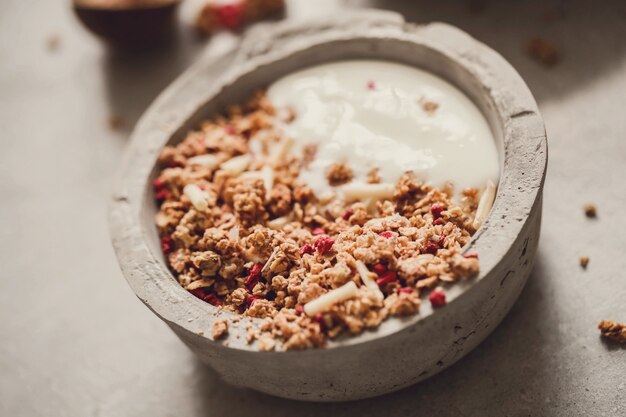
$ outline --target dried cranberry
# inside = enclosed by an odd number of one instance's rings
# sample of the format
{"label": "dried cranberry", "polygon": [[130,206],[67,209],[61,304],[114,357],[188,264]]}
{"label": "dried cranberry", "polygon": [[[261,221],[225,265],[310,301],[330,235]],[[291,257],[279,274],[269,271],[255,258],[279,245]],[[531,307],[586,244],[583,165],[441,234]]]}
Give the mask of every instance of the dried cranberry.
{"label": "dried cranberry", "polygon": [[323,229],[319,227],[318,228],[314,228],[312,231],[312,234],[316,236],[319,235],[324,235],[325,233],[324,229]]}
{"label": "dried cranberry", "polygon": [[446,295],[443,289],[435,289],[430,293],[429,297],[429,301],[430,301],[432,306],[435,307],[440,307],[445,305],[446,303]]}
{"label": "dried cranberry", "polygon": [[169,194],[168,190],[164,189],[163,189],[155,193],[155,199],[160,203],[167,199],[169,195]]}
{"label": "dried cranberry", "polygon": [[430,209],[431,213],[435,219],[436,219],[440,218],[443,211],[444,211],[444,207],[438,204],[433,204]]}
{"label": "dried cranberry", "polygon": [[333,239],[326,236],[321,236],[314,242],[314,246],[317,251],[322,255],[323,255],[329,251],[332,247],[335,241]]}
{"label": "dried cranberry", "polygon": [[444,247],[446,236],[447,238],[446,234],[442,234],[439,239],[438,244],[440,248],[442,248]]}
{"label": "dried cranberry", "polygon": [[425,252],[429,254],[436,255],[439,248],[436,244],[430,243],[426,246],[425,251]]}
{"label": "dried cranberry", "polygon": [[244,2],[239,1],[231,3],[220,5],[215,5],[213,9],[214,14],[216,19],[220,25],[226,28],[231,29],[236,29],[242,24],[243,20],[243,14],[244,10],[243,3]]}
{"label": "dried cranberry", "polygon": [[433,225],[443,225],[445,223],[443,219],[442,218],[438,218],[433,221]]}
{"label": "dried cranberry", "polygon": [[387,268],[384,264],[378,263],[373,266],[374,273],[375,271],[379,276],[387,272]]}
{"label": "dried cranberry", "polygon": [[375,81],[371,80],[370,79],[367,83],[367,89],[370,90],[374,90],[376,89],[376,85]]}
{"label": "dried cranberry", "polygon": [[295,310],[297,315],[302,315],[304,313],[304,309],[302,305],[298,305]]}
{"label": "dried cranberry", "polygon": [[394,236],[394,233],[390,231],[384,231],[379,234],[380,236],[388,239]]}
{"label": "dried cranberry", "polygon": [[474,258],[478,259],[478,254],[476,253],[470,253],[462,255],[466,258]]}
{"label": "dried cranberry", "polygon": [[258,282],[260,278],[263,265],[263,264],[259,263],[255,263],[250,269],[247,277],[244,284],[249,289],[253,288]]}
{"label": "dried cranberry", "polygon": [[161,243],[161,248],[163,253],[166,254],[170,253],[174,247],[174,243],[173,239],[169,236],[163,236],[160,241]]}
{"label": "dried cranberry", "polygon": [[346,210],[342,217],[345,220],[349,220],[349,219],[354,213],[354,211],[352,210]]}
{"label": "dried cranberry", "polygon": [[313,254],[314,252],[314,247],[307,243],[299,249],[299,252],[302,257],[305,254]]}
{"label": "dried cranberry", "polygon": [[413,292],[413,288],[409,287],[401,287],[397,289],[398,294],[399,293],[411,293]]}
{"label": "dried cranberry", "polygon": [[236,132],[233,126],[231,125],[226,125],[225,128],[226,133],[230,135],[234,135]]}
{"label": "dried cranberry", "polygon": [[385,284],[396,281],[398,278],[396,272],[392,271],[387,271],[386,273],[381,276],[380,277],[380,278],[376,280],[376,284],[379,286],[385,285]]}

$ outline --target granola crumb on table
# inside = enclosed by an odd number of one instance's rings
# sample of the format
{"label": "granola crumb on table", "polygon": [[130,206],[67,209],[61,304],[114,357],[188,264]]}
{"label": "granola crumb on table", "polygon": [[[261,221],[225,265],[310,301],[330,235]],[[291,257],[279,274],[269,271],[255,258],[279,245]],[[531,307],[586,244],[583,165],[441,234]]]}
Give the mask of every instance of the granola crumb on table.
{"label": "granola crumb on table", "polygon": [[626,324],[618,322],[607,320],[603,320],[599,323],[598,327],[601,331],[601,335],[606,338],[619,343],[626,344]]}
{"label": "granola crumb on table", "polygon": [[[407,171],[384,197],[355,201],[318,196],[298,179],[300,169],[315,157],[315,151],[305,147],[302,156],[289,153],[292,141],[279,126],[298,117],[291,112],[275,110],[263,92],[258,92],[246,105],[230,107],[228,114],[205,122],[177,145],[164,148],[159,159],[161,170],[152,184],[159,209],[155,219],[163,251],[172,272],[182,286],[198,298],[224,310],[262,320],[260,327],[247,327],[246,340],[264,350],[323,347],[327,340],[346,334],[357,334],[376,327],[389,316],[407,316],[419,312],[420,296],[430,295],[430,302],[438,308],[446,304],[444,286],[478,274],[478,255],[461,253],[475,231],[473,223],[480,196],[477,189],[464,190],[457,205],[452,202],[452,187],[432,188]],[[328,168],[327,177],[331,185],[350,184],[353,170],[342,163]],[[228,321],[219,319],[213,324],[212,337],[219,340],[228,334]],[[367,186],[385,189],[375,169],[370,172]]]}

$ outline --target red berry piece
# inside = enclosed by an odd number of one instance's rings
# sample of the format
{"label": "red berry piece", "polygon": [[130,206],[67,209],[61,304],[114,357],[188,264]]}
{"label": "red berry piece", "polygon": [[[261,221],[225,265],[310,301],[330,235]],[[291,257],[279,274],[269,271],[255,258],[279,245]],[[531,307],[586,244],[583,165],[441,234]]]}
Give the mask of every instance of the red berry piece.
{"label": "red berry piece", "polygon": [[249,289],[253,288],[259,281],[263,264],[259,263],[256,263],[250,268],[249,273],[245,281],[244,285]]}
{"label": "red berry piece", "polygon": [[430,243],[426,246],[425,251],[425,253],[436,255],[439,248],[436,244],[432,243]]}
{"label": "red berry piece", "polygon": [[444,212],[444,207],[438,204],[434,204],[433,206],[432,204],[430,211],[434,218],[437,219],[441,217],[443,210]]}
{"label": "red berry piece", "polygon": [[430,293],[429,297],[429,301],[430,301],[432,306],[437,308],[446,305],[446,295],[444,290],[439,288],[437,288]]}
{"label": "red berry piece", "polygon": [[317,227],[319,228],[315,228],[312,230],[312,234],[316,236],[321,235],[322,235],[326,234],[324,229]]}
{"label": "red berry piece", "polygon": [[462,255],[466,258],[473,258],[478,259],[478,254],[476,253],[470,253]]}
{"label": "red berry piece", "polygon": [[302,257],[305,254],[312,254],[314,253],[314,249],[313,246],[307,243],[299,249],[299,252]]}
{"label": "red berry piece", "polygon": [[378,286],[382,286],[388,283],[392,282],[397,281],[398,278],[396,272],[392,271],[387,271],[386,273],[381,276],[376,281],[376,282]]}
{"label": "red berry piece", "polygon": [[394,233],[390,231],[384,231],[379,234],[380,236],[388,239],[394,236]]}
{"label": "red berry piece", "polygon": [[161,240],[161,248],[163,253],[166,254],[170,253],[174,247],[174,243],[173,239],[169,236],[162,236],[160,242]]}
{"label": "red berry piece", "polygon": [[317,252],[323,255],[329,251],[330,251],[335,241],[333,239],[326,236],[321,236],[315,241],[314,245]]}
{"label": "red berry piece", "polygon": [[345,220],[349,220],[349,219],[354,213],[354,211],[352,210],[346,210],[342,217]]}

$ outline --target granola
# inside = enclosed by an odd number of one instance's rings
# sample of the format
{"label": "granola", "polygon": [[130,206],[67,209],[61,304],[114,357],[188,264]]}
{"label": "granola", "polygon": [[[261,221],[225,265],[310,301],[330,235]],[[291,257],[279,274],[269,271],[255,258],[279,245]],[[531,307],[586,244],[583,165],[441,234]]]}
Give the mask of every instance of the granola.
{"label": "granola", "polygon": [[[444,286],[478,275],[478,255],[460,253],[486,215],[493,200],[494,190],[489,188],[482,196],[476,189],[464,190],[458,205],[452,202],[452,186],[433,188],[408,171],[394,184],[381,183],[374,169],[367,184],[351,184],[352,170],[342,163],[328,168],[327,177],[331,184],[343,184],[344,198],[319,196],[298,179],[300,169],[315,158],[315,150],[308,146],[299,156],[290,151],[293,141],[280,127],[297,117],[292,111],[280,111],[274,108],[263,92],[258,92],[245,105],[231,107],[226,114],[205,122],[177,145],[164,148],[159,159],[160,171],[153,183],[155,199],[160,207],[155,220],[169,267],[180,284],[195,296],[222,309],[263,320],[259,329],[249,328],[246,339],[263,350],[323,347],[328,339],[344,334],[357,334],[376,327],[389,316],[407,316],[419,312],[422,295],[430,294],[429,300],[434,307],[446,305]],[[227,336],[228,324],[221,319],[213,326],[212,335],[216,339]]]}
{"label": "granola", "polygon": [[603,320],[599,323],[598,327],[601,331],[601,335],[606,338],[616,342],[626,344],[626,324],[613,321],[609,320]]}

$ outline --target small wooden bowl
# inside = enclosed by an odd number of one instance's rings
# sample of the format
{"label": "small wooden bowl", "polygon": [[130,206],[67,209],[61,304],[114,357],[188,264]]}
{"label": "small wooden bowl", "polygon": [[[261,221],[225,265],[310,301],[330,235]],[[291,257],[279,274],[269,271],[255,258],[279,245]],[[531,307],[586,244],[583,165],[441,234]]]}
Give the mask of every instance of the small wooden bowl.
{"label": "small wooden bowl", "polygon": [[74,0],[73,5],[75,13],[81,22],[91,31],[114,46],[122,48],[155,47],[165,38],[173,32],[175,12],[180,0]]}
{"label": "small wooden bowl", "polygon": [[[217,59],[204,59],[184,74],[155,101],[136,127],[110,212],[110,222],[114,246],[124,274],[138,297],[167,324],[200,359],[211,366],[227,381],[274,395],[299,400],[330,401],[351,400],[379,395],[403,388],[436,374],[460,359],[486,338],[507,313],[520,293],[531,271],[539,237],[542,193],[547,160],[547,143],[543,122],[531,93],[518,74],[500,55],[456,28],[445,24],[409,25],[394,13],[360,11],[306,24],[287,22],[251,33],[236,52]],[[499,147],[502,167],[497,196],[490,216],[473,237],[468,250],[479,254],[481,271],[478,279],[453,285],[448,292],[449,304],[435,312],[426,301],[417,315],[403,319],[389,318],[375,330],[329,342],[328,348],[302,351],[262,352],[245,341],[247,325],[258,326],[260,320],[238,316],[239,322],[233,322],[234,314],[222,311],[196,298],[181,287],[169,271],[161,253],[153,219],[156,209],[151,185],[159,152],[164,145],[177,142],[203,119],[223,109],[229,104],[240,102],[255,89],[267,85],[279,77],[301,68],[324,62],[358,58],[372,58],[399,62],[425,69],[451,82],[467,94],[480,108],[490,123]],[[210,326],[217,318],[230,320],[228,343],[211,340]]]}

